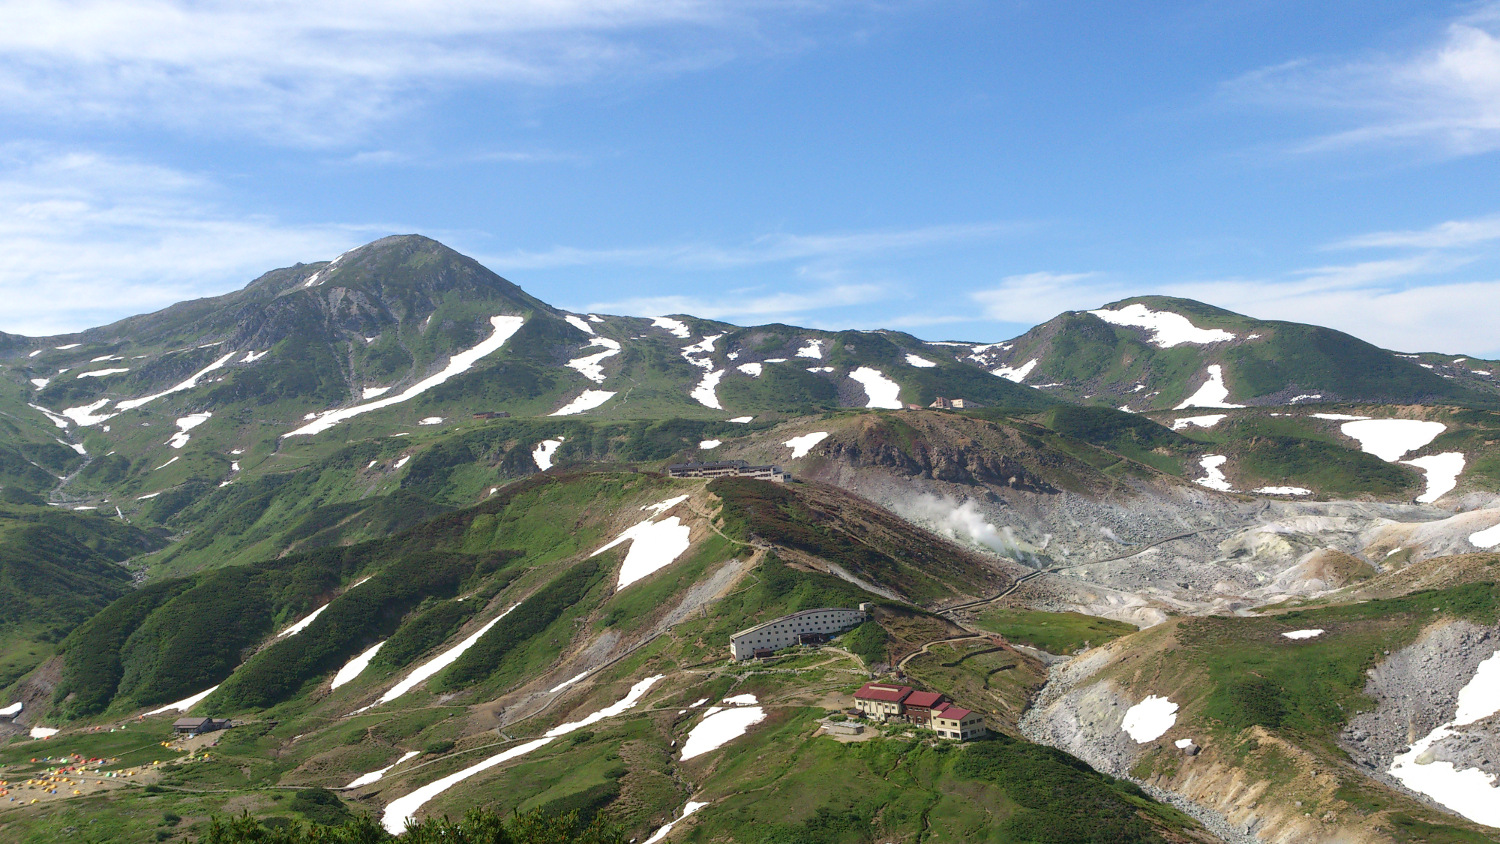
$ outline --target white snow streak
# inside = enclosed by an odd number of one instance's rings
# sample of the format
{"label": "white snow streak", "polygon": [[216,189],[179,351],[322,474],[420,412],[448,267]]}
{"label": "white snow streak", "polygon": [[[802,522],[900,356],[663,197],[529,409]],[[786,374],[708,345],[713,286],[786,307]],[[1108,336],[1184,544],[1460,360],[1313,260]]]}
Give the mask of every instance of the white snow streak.
{"label": "white snow streak", "polygon": [[740,424],[745,424],[753,421],[754,416],[742,416],[729,419],[728,422]]}
{"label": "white snow streak", "polygon": [[1150,342],[1160,348],[1170,348],[1184,343],[1199,344],[1208,344],[1233,340],[1237,336],[1230,332],[1218,329],[1200,329],[1184,316],[1171,312],[1153,311],[1138,302],[1114,311],[1103,309],[1088,312],[1114,325],[1138,327],[1151,332]]}
{"label": "white snow streak", "polygon": [[1306,488],[1287,486],[1281,486],[1277,487],[1263,487],[1253,490],[1259,494],[1293,496],[1301,496],[1311,494],[1311,490]]}
{"label": "white snow streak", "polygon": [[475,632],[457,644],[426,662],[413,671],[404,679],[382,695],[375,703],[356,711],[360,712],[378,705],[388,703],[402,696],[441,671],[453,663],[495,625],[520,604],[515,604],[485,624]]}
{"label": "white snow streak", "polygon": [[741,372],[752,377],[759,377],[763,371],[763,363],[745,363],[735,367]]}
{"label": "white snow streak", "polygon": [[825,341],[814,339],[806,342],[804,346],[797,350],[794,356],[821,359],[824,355],[822,348]]}
{"label": "white snow streak", "polygon": [[1212,428],[1219,422],[1226,418],[1227,414],[1210,414],[1206,415],[1180,418],[1175,420],[1171,426],[1173,430],[1180,430],[1192,426],[1196,426],[1206,428]]}
{"label": "white snow streak", "polygon": [[353,680],[361,674],[368,666],[374,656],[383,645],[385,641],[381,641],[350,660],[336,673],[331,683],[331,689],[335,689]]}
{"label": "white snow streak", "polygon": [[76,377],[80,379],[92,377],[100,377],[129,372],[130,368],[107,368],[98,370],[83,372],[79,373]]}
{"label": "white snow streak", "polygon": [[367,400],[381,396],[393,389],[390,385],[385,387],[367,387],[362,390],[361,400]]}
{"label": "white snow streak", "polygon": [[1336,421],[1358,421],[1371,419],[1372,417],[1355,415],[1332,413],[1312,413],[1309,418]]}
{"label": "white snow streak", "polygon": [[398,395],[351,407],[330,411],[321,415],[314,421],[283,436],[314,435],[325,431],[350,418],[407,401],[469,370],[477,361],[501,348],[524,323],[524,318],[519,316],[494,316],[490,321],[494,329],[490,336],[472,348],[453,355],[443,370],[418,382]]}
{"label": "white snow streak", "polygon": [[588,676],[590,672],[586,670],[567,680],[566,680],[549,690],[549,694],[555,693],[575,684]]}
{"label": "white snow streak", "polygon": [[576,415],[601,406],[617,393],[613,391],[586,390],[567,405],[552,413],[551,416],[561,416]]}
{"label": "white snow streak", "polygon": [[698,448],[701,450],[709,450],[717,447],[722,444],[722,441],[717,439],[701,440]]}
{"label": "white snow streak", "polygon": [[358,788],[378,781],[389,771],[412,758],[419,755],[421,751],[408,751],[390,765],[378,770],[364,774],[354,780],[343,788],[347,789]]}
{"label": "white snow streak", "polygon": [[567,322],[574,327],[587,334],[592,335],[596,334],[593,327],[585,320],[577,316],[569,314],[564,317]]}
{"label": "white snow streak", "polygon": [[0,709],[0,717],[13,717],[21,712],[23,708],[23,702],[18,701],[6,707]]}
{"label": "white snow streak", "polygon": [[859,367],[849,374],[849,378],[862,384],[865,389],[868,399],[866,408],[900,409],[903,407],[899,399],[900,386],[878,370],[868,367]]}
{"label": "white snow streak", "polygon": [[441,425],[444,421],[444,417],[427,417],[418,421],[418,425],[425,426]]}
{"label": "white snow streak", "polygon": [[550,730],[541,737],[509,749],[472,766],[428,784],[390,803],[382,816],[382,825],[393,834],[399,834],[421,806],[452,786],[486,770],[527,754],[546,745],[556,738],[622,713],[633,707],[655,683],[663,679],[663,675],[656,675],[637,682],[621,700],[576,722],[565,723]]}
{"label": "white snow streak", "polygon": [[160,470],[165,468],[180,460],[180,456],[174,456],[165,463],[152,470],[155,471]]}
{"label": "white snow streak", "polygon": [[124,411],[137,408],[162,397],[194,388],[202,377],[226,365],[236,353],[232,352],[218,359],[182,382],[162,392],[144,397],[135,399],[119,401],[116,405],[117,411]]}
{"label": "white snow streak", "polygon": [[328,605],[326,604],[318,608],[301,620],[286,629],[277,635],[277,639],[298,634],[308,627],[312,622],[326,610]]}
{"label": "white snow streak", "polygon": [[144,714],[150,716],[164,713],[170,710],[181,712],[186,712],[194,705],[206,698],[220,686],[216,685],[204,691],[183,699],[149,711]]}
{"label": "white snow streak", "polygon": [[916,355],[909,353],[905,355],[905,360],[909,365],[920,368],[928,368],[937,367],[936,363]]}
{"label": "white snow streak", "polygon": [[64,429],[68,427],[68,419],[47,409],[35,404],[29,404],[28,406],[44,415],[58,427]]}
{"label": "white snow streak", "polygon": [[689,801],[686,805],[681,815],[676,819],[660,827],[644,844],[657,844],[662,841],[675,825],[709,804],[705,802]]}
{"label": "white snow streak", "polygon": [[1286,638],[1294,640],[1304,640],[1318,637],[1325,632],[1323,629],[1305,629],[1287,632],[1281,634]]}
{"label": "white snow streak", "polygon": [[81,427],[86,427],[94,425],[112,418],[119,414],[101,414],[97,412],[110,402],[106,397],[91,404],[64,409],[60,414],[71,419]]}
{"label": "white snow streak", "polygon": [[252,363],[264,357],[269,353],[269,349],[265,351],[257,352],[250,350],[247,351],[241,361],[243,363]]}

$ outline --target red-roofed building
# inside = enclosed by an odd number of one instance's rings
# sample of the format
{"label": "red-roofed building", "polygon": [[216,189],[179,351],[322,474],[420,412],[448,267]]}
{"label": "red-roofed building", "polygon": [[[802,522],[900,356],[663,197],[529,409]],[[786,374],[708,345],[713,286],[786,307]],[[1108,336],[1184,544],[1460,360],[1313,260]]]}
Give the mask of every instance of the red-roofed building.
{"label": "red-roofed building", "polygon": [[931,714],[931,727],[940,737],[961,740],[961,741],[984,736],[986,731],[982,714],[956,706],[949,705]]}
{"label": "red-roofed building", "polygon": [[903,702],[906,718],[913,723],[924,726],[928,725],[933,713],[940,710],[946,703],[945,697],[941,693],[916,691],[910,694]]}
{"label": "red-roofed building", "polygon": [[870,682],[861,687],[855,694],[855,707],[867,717],[878,720],[889,720],[904,716],[904,700],[914,692],[911,687]]}

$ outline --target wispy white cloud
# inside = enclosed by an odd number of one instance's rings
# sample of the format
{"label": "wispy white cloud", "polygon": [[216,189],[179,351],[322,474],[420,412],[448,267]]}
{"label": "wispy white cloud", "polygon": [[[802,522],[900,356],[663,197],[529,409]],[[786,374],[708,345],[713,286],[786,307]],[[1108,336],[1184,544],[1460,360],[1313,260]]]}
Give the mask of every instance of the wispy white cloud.
{"label": "wispy white cloud", "polygon": [[620,300],[592,303],[580,311],[634,315],[686,314],[712,319],[732,320],[749,318],[764,321],[787,319],[817,311],[873,304],[889,297],[892,291],[885,285],[848,284],[797,293],[748,289],[729,291],[715,297],[704,297],[675,295],[636,297]]}
{"label": "wispy white cloud", "polygon": [[980,305],[986,318],[1004,322],[1033,324],[1046,321],[1064,311],[1098,307],[1105,302],[1129,296],[1133,293],[1120,280],[1092,272],[1078,273],[1062,273],[1042,271],[1004,277],[996,287],[971,293],[972,300]]}
{"label": "wispy white cloud", "polygon": [[1490,216],[1475,219],[1448,221],[1427,229],[1377,232],[1349,238],[1329,245],[1329,249],[1391,248],[1450,249],[1474,246],[1500,240],[1500,216]]}
{"label": "wispy white cloud", "polygon": [[1449,22],[1435,42],[1402,55],[1380,55],[1335,62],[1306,60],[1287,63],[1251,73],[1227,85],[1228,95],[1278,106],[1313,109],[1347,125],[1301,144],[1303,151],[1320,151],[1383,144],[1422,144],[1447,155],[1471,155],[1500,149],[1500,3],[1489,2]]}
{"label": "wispy white cloud", "polygon": [[865,8],[858,0],[454,0],[437,5],[403,0],[207,0],[7,0],[0,7],[0,110],[47,121],[125,120],[217,131],[252,131],[279,143],[314,144],[347,138],[421,100],[466,85],[560,86],[603,78],[682,72],[720,64],[743,52],[797,39],[777,36],[800,19],[841,7]]}
{"label": "wispy white cloud", "polygon": [[36,335],[80,330],[121,316],[235,288],[272,267],[331,256],[391,230],[383,226],[293,225],[267,217],[228,212],[216,200],[219,191],[211,180],[196,174],[88,152],[52,153],[25,146],[0,147],[0,276],[0,330]]}
{"label": "wispy white cloud", "polygon": [[490,255],[487,262],[498,271],[608,265],[703,270],[741,268],[755,265],[823,259],[848,259],[930,248],[945,244],[990,239],[1029,230],[1030,224],[1006,222],[985,223],[808,235],[778,233],[761,236],[739,245],[730,246],[708,243],[689,243],[674,245],[596,249],[560,247],[544,251],[520,251]]}

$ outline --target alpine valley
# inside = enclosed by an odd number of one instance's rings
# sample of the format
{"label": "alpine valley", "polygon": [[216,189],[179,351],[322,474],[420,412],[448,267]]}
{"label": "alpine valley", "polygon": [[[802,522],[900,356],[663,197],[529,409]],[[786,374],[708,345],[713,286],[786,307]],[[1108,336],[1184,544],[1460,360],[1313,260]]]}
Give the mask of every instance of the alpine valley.
{"label": "alpine valley", "polygon": [[[388,831],[473,808],[598,818],[643,842],[1500,842],[1500,361],[1377,347],[1326,327],[1254,319],[1194,301],[1146,296],[1061,315],[1006,343],[928,342],[907,334],[562,311],[435,241],[400,235],[324,261],[271,271],[240,290],[62,337],[0,336],[0,841],[199,841],[215,819],[248,814],[268,836],[368,815]],[[869,680],[935,693],[982,716],[988,736],[958,743],[905,720],[876,724],[849,713]],[[729,658],[734,633],[801,610],[867,606],[866,620],[846,632],[747,661]],[[722,477],[674,477],[669,465],[729,463]],[[784,469],[787,483],[735,476],[741,464]],[[229,729],[173,731],[185,716],[230,720]]]}

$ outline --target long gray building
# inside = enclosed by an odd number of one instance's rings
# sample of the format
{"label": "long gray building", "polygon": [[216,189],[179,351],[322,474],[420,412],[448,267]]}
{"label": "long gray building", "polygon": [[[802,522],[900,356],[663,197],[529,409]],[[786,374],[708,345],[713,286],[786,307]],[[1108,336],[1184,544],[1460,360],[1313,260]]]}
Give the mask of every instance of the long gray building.
{"label": "long gray building", "polygon": [[761,652],[773,651],[803,643],[821,640],[854,628],[868,619],[867,604],[862,604],[860,609],[830,608],[809,609],[771,620],[741,631],[731,636],[730,645],[733,658],[737,660],[749,659]]}

